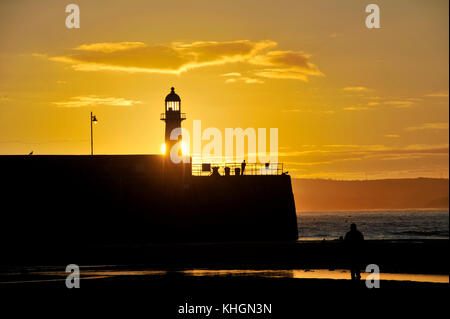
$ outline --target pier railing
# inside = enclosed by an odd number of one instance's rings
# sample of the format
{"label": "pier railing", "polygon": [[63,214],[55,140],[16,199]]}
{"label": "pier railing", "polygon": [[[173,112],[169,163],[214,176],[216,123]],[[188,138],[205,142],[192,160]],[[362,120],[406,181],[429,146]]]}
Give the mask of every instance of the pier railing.
{"label": "pier railing", "polygon": [[209,163],[192,163],[192,176],[207,176],[216,175],[225,176],[248,175],[279,175],[283,174],[283,163],[246,163],[243,172],[242,171],[243,166],[242,163],[227,163],[223,164]]}

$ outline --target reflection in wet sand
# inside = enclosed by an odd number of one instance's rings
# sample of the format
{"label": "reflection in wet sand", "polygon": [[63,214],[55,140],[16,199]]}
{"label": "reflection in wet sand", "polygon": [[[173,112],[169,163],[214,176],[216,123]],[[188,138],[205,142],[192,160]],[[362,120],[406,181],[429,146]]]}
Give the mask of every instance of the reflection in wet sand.
{"label": "reflection in wet sand", "polygon": [[[232,269],[204,269],[174,270],[168,271],[164,270],[110,269],[114,266],[102,266],[104,267],[88,266],[81,267],[81,279],[100,279],[129,276],[138,277],[155,277],[159,278],[176,276],[197,277],[242,277],[265,278],[317,279],[350,280],[350,274],[348,270],[306,269],[276,270]],[[0,284],[12,284],[16,283],[37,282],[58,281],[65,280],[67,273],[63,270],[57,267],[47,267],[39,269],[35,268],[29,269],[24,273],[11,272],[2,273],[0,280]],[[399,281],[425,282],[432,283],[449,283],[449,276],[436,274],[417,274],[395,273],[380,273],[380,280]],[[362,273],[363,280],[369,275]]]}
{"label": "reflection in wet sand", "polygon": [[[182,273],[193,276],[245,276],[265,278],[283,278],[306,279],[323,279],[346,280],[350,280],[350,272],[347,270],[328,270],[324,269],[304,270],[209,270],[198,269],[194,270],[187,270]],[[405,281],[441,283],[449,283],[449,275],[421,274],[412,274],[390,273],[380,273],[380,280]],[[365,279],[369,274],[362,273],[362,279]]]}

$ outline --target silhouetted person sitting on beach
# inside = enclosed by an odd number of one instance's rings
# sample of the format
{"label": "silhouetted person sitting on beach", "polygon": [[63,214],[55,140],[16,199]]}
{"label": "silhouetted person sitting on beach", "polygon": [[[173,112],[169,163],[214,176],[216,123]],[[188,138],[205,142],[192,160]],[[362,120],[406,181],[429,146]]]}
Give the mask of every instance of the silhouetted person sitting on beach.
{"label": "silhouetted person sitting on beach", "polygon": [[344,240],[347,250],[347,255],[351,272],[351,276],[352,280],[360,280],[361,278],[360,272],[361,268],[361,256],[363,252],[363,248],[364,238],[363,234],[357,230],[356,224],[351,224],[350,231],[346,233]]}
{"label": "silhouetted person sitting on beach", "polygon": [[244,175],[244,171],[246,166],[245,158],[241,164],[241,175]]}

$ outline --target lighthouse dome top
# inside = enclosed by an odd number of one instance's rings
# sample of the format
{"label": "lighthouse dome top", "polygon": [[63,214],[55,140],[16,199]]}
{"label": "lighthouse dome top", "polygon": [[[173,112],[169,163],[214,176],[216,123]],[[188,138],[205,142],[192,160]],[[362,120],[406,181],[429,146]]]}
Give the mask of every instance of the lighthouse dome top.
{"label": "lighthouse dome top", "polygon": [[165,100],[166,102],[171,101],[181,102],[181,100],[178,94],[175,93],[175,88],[173,87],[172,86],[171,91],[166,97]]}

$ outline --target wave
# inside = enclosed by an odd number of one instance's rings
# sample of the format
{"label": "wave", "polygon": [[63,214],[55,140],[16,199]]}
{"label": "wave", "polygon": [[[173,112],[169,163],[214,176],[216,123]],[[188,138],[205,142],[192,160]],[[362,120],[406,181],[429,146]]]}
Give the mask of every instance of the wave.
{"label": "wave", "polygon": [[358,227],[367,239],[449,239],[449,214],[448,210],[437,210],[435,211],[392,211],[348,212],[328,212],[325,214],[303,214],[299,216],[298,223],[299,234],[302,239],[309,238],[314,239],[333,238],[337,239],[348,231],[351,223],[356,223]]}

